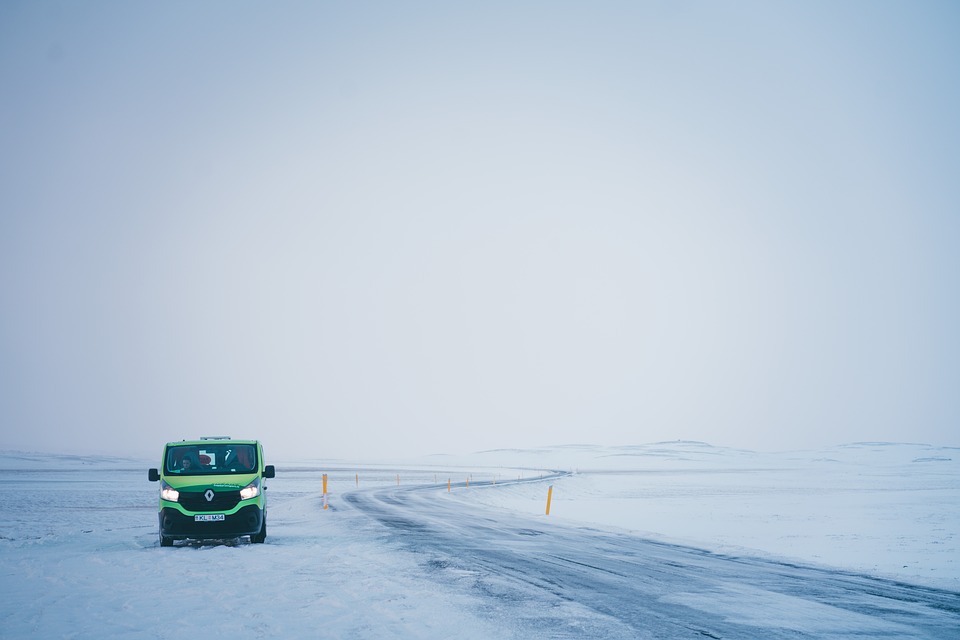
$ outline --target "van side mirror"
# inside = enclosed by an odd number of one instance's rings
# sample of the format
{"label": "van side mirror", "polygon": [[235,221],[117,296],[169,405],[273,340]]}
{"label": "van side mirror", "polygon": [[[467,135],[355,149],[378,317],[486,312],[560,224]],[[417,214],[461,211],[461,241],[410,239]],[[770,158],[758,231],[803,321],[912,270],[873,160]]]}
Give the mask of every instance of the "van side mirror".
{"label": "van side mirror", "polygon": [[275,469],[274,465],[266,465],[264,468],[263,478],[275,478]]}
{"label": "van side mirror", "polygon": [[158,471],[155,467],[148,470],[148,477],[149,481],[154,482],[160,480],[160,476]]}

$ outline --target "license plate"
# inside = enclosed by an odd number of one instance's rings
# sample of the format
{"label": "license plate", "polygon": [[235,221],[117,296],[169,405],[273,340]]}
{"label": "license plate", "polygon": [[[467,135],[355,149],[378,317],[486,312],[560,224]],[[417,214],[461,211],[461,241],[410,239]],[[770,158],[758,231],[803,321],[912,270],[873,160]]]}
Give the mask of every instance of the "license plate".
{"label": "license plate", "polygon": [[201,515],[195,515],[195,522],[206,522],[225,521],[225,514],[203,514]]}

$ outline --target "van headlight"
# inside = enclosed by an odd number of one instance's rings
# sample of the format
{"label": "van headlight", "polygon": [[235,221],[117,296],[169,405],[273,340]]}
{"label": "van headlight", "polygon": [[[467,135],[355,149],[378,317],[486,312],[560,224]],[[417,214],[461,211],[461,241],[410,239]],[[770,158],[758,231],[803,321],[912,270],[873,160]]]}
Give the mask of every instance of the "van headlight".
{"label": "van headlight", "polygon": [[173,502],[178,502],[179,498],[179,491],[173,488],[165,482],[161,482],[160,495],[161,499],[166,501]]}
{"label": "van headlight", "polygon": [[257,497],[260,492],[260,484],[259,479],[255,479],[255,480],[240,490],[240,498],[243,500],[248,500]]}

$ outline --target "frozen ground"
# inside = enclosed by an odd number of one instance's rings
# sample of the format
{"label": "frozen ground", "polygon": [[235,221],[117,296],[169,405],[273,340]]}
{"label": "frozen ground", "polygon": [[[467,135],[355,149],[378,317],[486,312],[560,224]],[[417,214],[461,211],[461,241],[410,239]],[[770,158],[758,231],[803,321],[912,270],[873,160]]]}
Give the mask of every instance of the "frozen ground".
{"label": "frozen ground", "polygon": [[[960,638],[960,450],[908,444],[856,444],[818,452],[764,454],[679,442],[615,448],[572,446],[529,451],[502,450],[457,457],[435,456],[402,464],[362,464],[352,461],[275,461],[279,475],[270,483],[269,534],[266,546],[238,540],[160,549],[156,539],[156,484],[146,481],[147,462],[6,453],[0,456],[0,637],[126,637],[552,638],[556,637],[745,638],[849,637]],[[330,510],[321,509],[321,472],[330,475]],[[550,517],[543,515],[548,485],[554,486]]]}
{"label": "frozen ground", "polygon": [[[960,592],[960,449],[913,444],[854,443],[823,451],[772,454],[718,448],[694,441],[612,448],[582,446],[560,447],[542,452],[490,452],[471,457],[474,463],[486,461],[519,466],[545,466],[573,471],[575,475],[554,481],[551,515],[559,520],[626,529],[646,538],[686,544],[724,553],[744,553],[841,568]],[[536,513],[544,507],[545,491],[534,485],[517,485],[507,489],[457,496],[495,507]]]}

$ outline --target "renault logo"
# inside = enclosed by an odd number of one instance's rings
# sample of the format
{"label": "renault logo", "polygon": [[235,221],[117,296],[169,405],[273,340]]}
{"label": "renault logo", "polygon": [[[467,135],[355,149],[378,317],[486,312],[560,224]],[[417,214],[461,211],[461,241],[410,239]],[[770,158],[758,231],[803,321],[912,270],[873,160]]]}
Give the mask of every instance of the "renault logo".
{"label": "renault logo", "polygon": [[208,502],[210,502],[214,499],[215,495],[214,491],[211,489],[207,489],[205,493],[204,492],[204,496]]}

